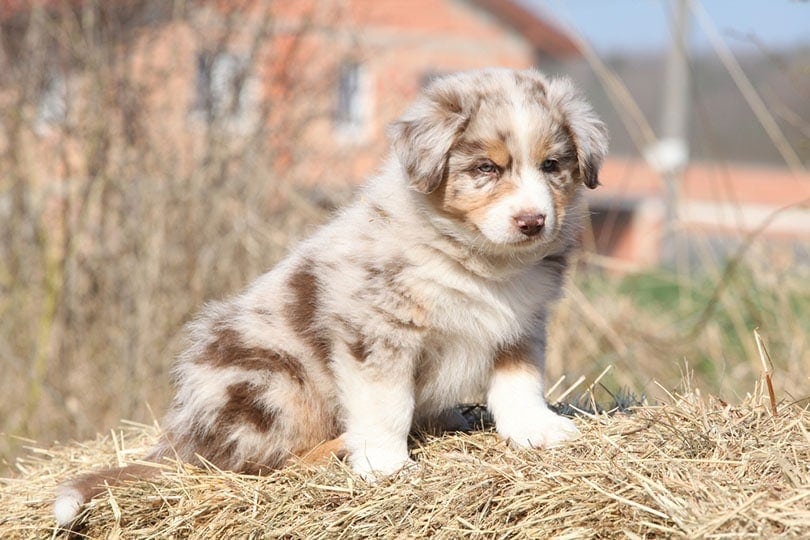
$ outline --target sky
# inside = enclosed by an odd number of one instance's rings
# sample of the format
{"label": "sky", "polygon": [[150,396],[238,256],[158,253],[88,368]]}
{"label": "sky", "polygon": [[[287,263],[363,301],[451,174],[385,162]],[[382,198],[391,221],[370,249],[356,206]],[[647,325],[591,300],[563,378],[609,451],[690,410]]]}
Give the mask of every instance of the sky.
{"label": "sky", "polygon": [[[667,20],[672,0],[519,0],[525,5],[580,32],[601,54],[646,51],[655,52],[666,49],[670,34]],[[769,51],[776,51],[802,44],[806,46],[810,45],[810,0],[703,0],[702,3],[715,25],[729,46],[736,49],[754,48],[755,44],[745,35],[754,35]],[[693,17],[690,45],[697,50],[707,50],[710,46]]]}

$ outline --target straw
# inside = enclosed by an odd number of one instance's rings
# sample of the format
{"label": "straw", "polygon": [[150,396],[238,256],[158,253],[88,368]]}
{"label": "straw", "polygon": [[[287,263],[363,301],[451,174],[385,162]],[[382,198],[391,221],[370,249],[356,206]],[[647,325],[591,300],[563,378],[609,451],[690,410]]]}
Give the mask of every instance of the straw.
{"label": "straw", "polygon": [[[810,413],[800,406],[782,403],[775,418],[754,393],[737,406],[693,392],[673,395],[667,403],[634,407],[632,413],[600,414],[575,419],[582,436],[576,441],[548,450],[514,450],[489,430],[414,439],[413,455],[419,466],[406,474],[368,485],[353,474],[345,463],[335,460],[317,465],[296,464],[263,478],[212,469],[205,470],[177,463],[165,466],[157,479],[114,486],[89,505],[80,538],[363,538],[505,538],[670,537],[739,538],[810,537]],[[19,477],[0,480],[3,508],[0,525],[4,538],[46,538],[54,533],[51,505],[55,485],[77,473],[117,464],[123,447],[128,457],[147,450],[157,436],[154,426],[128,423],[114,433],[86,443],[32,449],[17,463]]]}

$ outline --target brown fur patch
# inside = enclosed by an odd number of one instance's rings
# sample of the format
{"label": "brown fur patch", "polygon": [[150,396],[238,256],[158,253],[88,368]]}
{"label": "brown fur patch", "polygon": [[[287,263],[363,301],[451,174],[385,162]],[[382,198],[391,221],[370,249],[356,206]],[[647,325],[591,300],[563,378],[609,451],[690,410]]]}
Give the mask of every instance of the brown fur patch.
{"label": "brown fur patch", "polygon": [[598,171],[595,165],[589,160],[584,158],[581,154],[579,146],[580,144],[576,135],[567,118],[563,118],[561,122],[561,129],[565,134],[569,140],[572,147],[573,158],[577,160],[578,166],[574,169],[576,173],[576,178],[583,182],[585,186],[591,189],[594,189],[599,186]]}
{"label": "brown fur patch", "polygon": [[344,317],[338,315],[335,320],[343,326],[347,333],[353,336],[352,341],[346,341],[345,343],[349,352],[355,360],[361,363],[365,361],[368,355],[368,345],[366,339],[357,327]]}
{"label": "brown fur patch", "polygon": [[493,366],[495,370],[511,370],[533,368],[534,364],[530,354],[530,350],[527,344],[523,342],[518,343],[505,346],[499,350],[494,359]]}
{"label": "brown fur patch", "polygon": [[227,402],[218,410],[215,420],[209,425],[205,425],[198,421],[189,429],[176,439],[169,435],[169,443],[173,445],[182,459],[198,463],[197,454],[215,466],[250,474],[261,474],[278,467],[284,461],[280,456],[261,464],[237,458],[236,451],[239,443],[233,438],[234,428],[248,424],[261,433],[268,433],[276,422],[276,413],[262,406],[257,400],[258,388],[247,381],[227,386]]}
{"label": "brown fur patch", "polygon": [[568,209],[574,194],[573,189],[567,188],[565,186],[552,189],[553,196],[552,198],[558,222],[562,224],[565,220]]}
{"label": "brown fur patch", "polygon": [[368,351],[364,338],[358,337],[354,342],[347,344],[350,352],[355,359],[359,362],[363,362],[367,359]]}
{"label": "brown fur patch", "polygon": [[485,143],[485,152],[486,156],[502,169],[507,170],[511,168],[512,162],[512,157],[505,139],[500,140],[489,141]]}
{"label": "brown fur patch", "polygon": [[237,443],[230,438],[231,433],[229,427],[222,425],[218,417],[211,426],[203,425],[199,420],[195,421],[181,433],[176,434],[166,433],[167,442],[175,451],[182,460],[194,463],[201,464],[200,457],[218,467],[235,469],[239,464],[233,461]]}
{"label": "brown fur patch", "polygon": [[220,409],[217,419],[217,424],[224,425],[230,425],[249,424],[258,431],[264,433],[271,429],[276,419],[276,413],[261,405],[257,398],[258,388],[249,382],[243,382],[227,386],[228,402]]}
{"label": "brown fur patch", "polygon": [[351,341],[346,340],[344,342],[352,357],[359,362],[364,362],[368,353],[368,349],[366,345],[365,339],[358,328],[341,315],[335,315],[335,321],[341,325],[342,325],[346,333],[353,336]]}
{"label": "brown fur patch", "polygon": [[484,143],[478,139],[460,138],[450,150],[453,152],[470,156],[480,155],[486,152],[486,147]]}
{"label": "brown fur patch", "polygon": [[454,189],[454,185],[457,175],[468,174],[474,174],[466,171],[451,174],[446,183],[448,187],[439,193],[440,197],[439,209],[446,214],[462,221],[474,224],[482,222],[488,209],[513,193],[517,186],[506,175],[495,182],[492,189],[487,194],[467,192],[461,189]]}
{"label": "brown fur patch", "polygon": [[230,328],[218,328],[214,340],[210,342],[201,356],[194,360],[199,364],[207,364],[217,368],[235,367],[251,371],[268,371],[284,373],[301,385],[305,378],[305,374],[299,361],[288,354],[259,347],[246,347],[238,332]]}
{"label": "brown fur patch", "polygon": [[288,320],[292,328],[310,348],[322,363],[328,363],[331,352],[331,345],[324,332],[315,325],[315,318],[317,310],[319,289],[317,277],[312,270],[310,261],[306,261],[289,279],[289,286],[293,293],[295,298],[294,302],[290,303],[287,310]]}

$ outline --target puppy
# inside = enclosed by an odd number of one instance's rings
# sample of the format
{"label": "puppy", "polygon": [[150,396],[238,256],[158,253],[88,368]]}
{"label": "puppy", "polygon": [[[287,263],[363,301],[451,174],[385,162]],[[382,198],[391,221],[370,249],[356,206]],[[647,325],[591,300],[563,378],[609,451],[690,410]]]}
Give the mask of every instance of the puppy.
{"label": "puppy", "polygon": [[[581,191],[598,186],[597,174],[607,150],[606,129],[567,79],[548,79],[538,72],[491,69],[447,76],[433,81],[389,131],[393,148],[380,173],[363,188],[355,202],[241,294],[229,300],[208,305],[188,327],[188,345],[174,366],[175,397],[164,422],[165,434],[149,460],[168,456],[247,473],[261,473],[281,466],[293,456],[344,452],[353,470],[368,479],[396,472],[410,464],[406,438],[413,425],[431,423],[467,396],[485,395],[499,435],[521,447],[544,447],[577,436],[574,423],[551,412],[542,398],[545,331],[551,307],[559,297],[567,259],[577,240],[587,213]],[[73,521],[82,506],[104,483],[148,475],[150,467],[139,465],[93,473],[62,485],[55,504],[56,518],[62,526]]]}

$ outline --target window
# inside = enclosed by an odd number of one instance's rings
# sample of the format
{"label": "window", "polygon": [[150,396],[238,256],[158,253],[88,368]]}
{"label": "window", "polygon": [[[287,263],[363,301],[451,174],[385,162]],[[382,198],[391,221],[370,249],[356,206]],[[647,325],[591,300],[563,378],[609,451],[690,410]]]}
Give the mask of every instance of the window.
{"label": "window", "polygon": [[226,52],[211,53],[202,51],[197,56],[195,95],[191,113],[207,122],[223,121],[233,128],[247,129],[255,109],[257,89],[257,82],[250,72],[249,63],[245,57]]}
{"label": "window", "polygon": [[335,114],[335,127],[339,135],[356,142],[364,139],[368,135],[370,115],[372,107],[371,85],[367,71],[363,65],[355,61],[344,61],[340,66],[338,76],[338,85],[337,106]]}
{"label": "window", "polygon": [[67,114],[67,106],[68,92],[66,80],[63,72],[52,69],[48,71],[41,88],[37,103],[36,115],[34,121],[34,129],[37,133],[42,134],[55,127],[61,125],[65,122]]}

